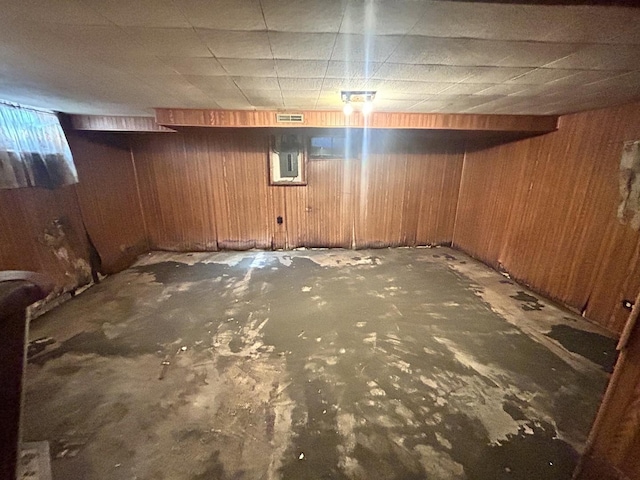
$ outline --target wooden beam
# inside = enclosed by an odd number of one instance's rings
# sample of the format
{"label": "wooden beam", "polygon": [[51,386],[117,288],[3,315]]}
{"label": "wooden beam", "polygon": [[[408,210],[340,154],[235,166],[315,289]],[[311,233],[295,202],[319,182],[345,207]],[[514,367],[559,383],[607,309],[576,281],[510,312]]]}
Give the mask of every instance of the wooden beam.
{"label": "wooden beam", "polygon": [[82,115],[69,115],[72,128],[76,130],[89,131],[131,132],[175,132],[175,130],[157,124],[153,117],[119,116]]}
{"label": "wooden beam", "polygon": [[161,108],[155,110],[157,124],[171,127],[233,127],[237,128],[250,127],[284,127],[288,128],[305,127],[314,127],[327,128],[344,127],[388,129],[455,130],[467,130],[544,133],[557,130],[557,116],[512,115],[455,114],[402,113],[374,112],[367,117],[358,112],[346,117],[341,111],[306,111],[290,113],[302,113],[304,118],[302,123],[276,123],[276,111],[214,110],[180,109],[171,109]]}

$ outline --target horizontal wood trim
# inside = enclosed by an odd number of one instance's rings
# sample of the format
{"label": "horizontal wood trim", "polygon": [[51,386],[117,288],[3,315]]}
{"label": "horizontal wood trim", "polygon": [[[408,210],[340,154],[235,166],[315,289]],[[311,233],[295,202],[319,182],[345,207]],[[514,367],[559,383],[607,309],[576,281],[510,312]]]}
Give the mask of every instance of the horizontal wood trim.
{"label": "horizontal wood trim", "polygon": [[74,130],[93,131],[133,132],[175,132],[175,130],[157,124],[153,117],[121,116],[87,115],[71,115],[70,118],[71,125]]}
{"label": "horizontal wood trim", "polygon": [[304,121],[300,123],[276,123],[276,111],[197,110],[193,109],[163,109],[155,109],[157,123],[164,126],[225,127],[319,127],[323,128],[334,127],[343,127],[397,129],[467,130],[544,133],[556,130],[558,116],[505,115],[441,114],[373,112],[368,118],[358,112],[346,117],[341,111],[313,111],[291,112],[304,114]]}

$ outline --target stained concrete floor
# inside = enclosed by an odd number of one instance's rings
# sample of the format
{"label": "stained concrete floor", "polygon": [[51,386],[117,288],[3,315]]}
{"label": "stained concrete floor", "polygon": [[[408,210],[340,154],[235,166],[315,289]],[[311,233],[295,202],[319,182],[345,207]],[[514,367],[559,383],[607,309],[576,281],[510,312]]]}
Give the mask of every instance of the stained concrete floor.
{"label": "stained concrete floor", "polygon": [[144,257],[133,267],[107,279],[32,323],[24,424],[25,441],[50,441],[54,479],[288,480],[325,479],[479,479],[568,479],[584,443],[614,360],[614,340],[586,321],[557,307],[461,253],[447,248],[354,251],[338,250],[174,254],[158,252]]}

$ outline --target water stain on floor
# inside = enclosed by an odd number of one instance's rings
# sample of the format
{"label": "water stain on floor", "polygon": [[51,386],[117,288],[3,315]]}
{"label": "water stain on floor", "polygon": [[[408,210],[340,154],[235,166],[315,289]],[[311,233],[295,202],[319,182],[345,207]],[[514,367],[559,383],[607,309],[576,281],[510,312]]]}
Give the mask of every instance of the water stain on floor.
{"label": "water stain on floor", "polygon": [[[445,248],[433,256],[409,248],[354,252],[345,250],[181,254],[157,253],[142,258],[134,267],[111,277],[44,316],[32,325],[33,339],[52,339],[33,343],[27,375],[25,438],[50,441],[59,454],[72,444],[74,456],[63,455],[52,461],[56,478],[123,479],[361,480],[468,479],[569,479],[607,381],[602,358],[614,353],[612,341],[579,318],[546,303],[460,252]],[[518,314],[511,317],[482,296],[499,288],[511,290],[499,300]],[[533,331],[523,321],[541,313],[554,326]]]}

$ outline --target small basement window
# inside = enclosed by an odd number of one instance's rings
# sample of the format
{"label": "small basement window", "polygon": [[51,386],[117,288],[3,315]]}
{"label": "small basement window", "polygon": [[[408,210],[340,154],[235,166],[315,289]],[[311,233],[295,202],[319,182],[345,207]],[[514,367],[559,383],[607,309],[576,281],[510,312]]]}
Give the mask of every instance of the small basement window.
{"label": "small basement window", "polygon": [[346,150],[344,137],[326,136],[311,136],[309,144],[309,158],[312,159],[331,159],[329,158],[338,159],[345,158]]}

